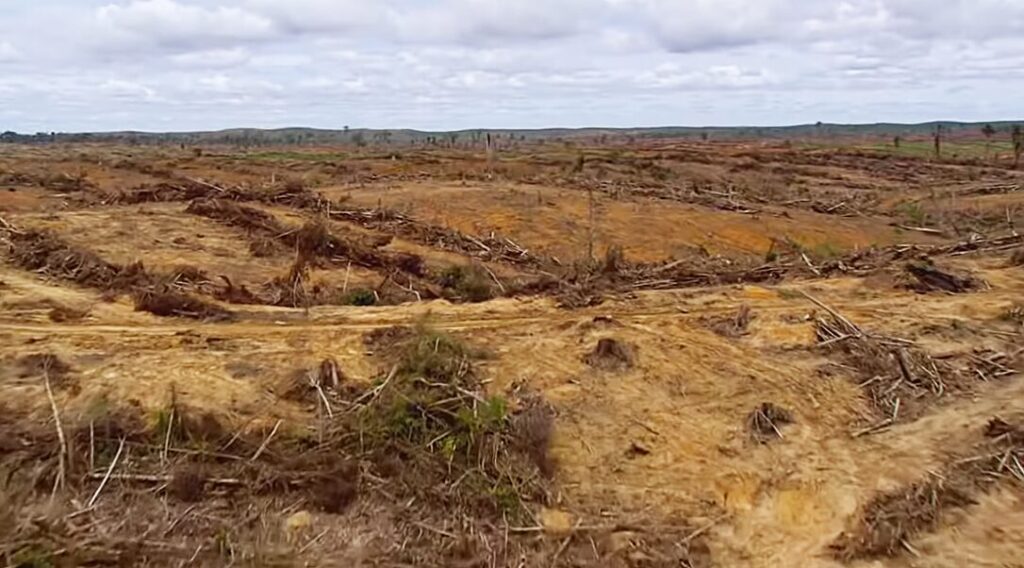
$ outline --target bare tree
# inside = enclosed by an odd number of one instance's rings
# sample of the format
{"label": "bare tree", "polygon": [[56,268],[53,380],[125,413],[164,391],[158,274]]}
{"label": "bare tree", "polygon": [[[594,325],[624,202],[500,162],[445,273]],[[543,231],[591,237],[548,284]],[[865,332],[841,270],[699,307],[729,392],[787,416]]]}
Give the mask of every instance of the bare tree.
{"label": "bare tree", "polygon": [[987,158],[989,157],[991,149],[991,139],[997,131],[994,128],[991,124],[985,124],[981,130],[986,139],[985,153]]}
{"label": "bare tree", "polygon": [[1024,133],[1020,125],[1015,125],[1012,130],[1012,138],[1014,157],[1014,164],[1013,168],[1016,169],[1019,167],[1021,156],[1024,151]]}

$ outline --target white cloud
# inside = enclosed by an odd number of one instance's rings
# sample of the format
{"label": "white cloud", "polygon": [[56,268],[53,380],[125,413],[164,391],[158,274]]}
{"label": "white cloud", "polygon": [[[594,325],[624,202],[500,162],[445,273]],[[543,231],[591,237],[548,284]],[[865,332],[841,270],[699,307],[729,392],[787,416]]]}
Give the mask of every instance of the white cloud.
{"label": "white cloud", "polygon": [[764,123],[951,118],[992,120],[1021,113],[1016,95],[1024,86],[1024,0],[895,0],[37,0],[14,3],[0,12],[0,106],[9,125],[25,130],[282,126],[292,124],[439,128],[505,126]]}
{"label": "white cloud", "polygon": [[231,41],[268,39],[275,34],[274,23],[267,17],[238,7],[226,6],[207,7],[170,0],[133,0],[126,4],[109,4],[96,9],[96,20],[101,28],[118,35],[127,35],[136,40],[179,48],[191,48]]}
{"label": "white cloud", "polygon": [[0,63],[19,61],[22,59],[22,54],[10,42],[4,41],[0,41]]}
{"label": "white cloud", "polygon": [[641,86],[687,90],[709,90],[765,87],[779,82],[778,78],[765,69],[747,69],[734,65],[720,65],[698,70],[685,70],[674,64],[664,64],[651,71],[641,73],[635,77],[636,83]]}
{"label": "white cloud", "polygon": [[116,99],[129,100],[136,100],[154,101],[158,99],[156,91],[148,86],[136,82],[120,79],[109,79],[100,84],[99,89]]}
{"label": "white cloud", "polygon": [[219,68],[234,67],[248,62],[251,57],[247,49],[239,47],[228,49],[218,49],[180,53],[171,56],[169,60],[178,65],[188,67],[198,67]]}
{"label": "white cloud", "polygon": [[246,8],[267,18],[288,33],[297,34],[312,32],[337,32],[356,29],[377,28],[385,23],[387,18],[386,2],[376,0],[245,0],[243,4]]}

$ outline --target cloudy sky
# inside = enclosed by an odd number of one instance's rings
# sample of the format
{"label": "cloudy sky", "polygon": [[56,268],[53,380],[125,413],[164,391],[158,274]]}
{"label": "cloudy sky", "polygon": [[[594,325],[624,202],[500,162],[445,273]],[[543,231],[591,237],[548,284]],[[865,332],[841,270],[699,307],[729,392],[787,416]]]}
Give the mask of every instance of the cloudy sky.
{"label": "cloudy sky", "polygon": [[816,122],[926,121],[936,119],[987,120],[1024,118],[1024,0],[0,0],[0,131],[182,130],[289,126],[447,129],[485,127],[708,125],[771,125]]}

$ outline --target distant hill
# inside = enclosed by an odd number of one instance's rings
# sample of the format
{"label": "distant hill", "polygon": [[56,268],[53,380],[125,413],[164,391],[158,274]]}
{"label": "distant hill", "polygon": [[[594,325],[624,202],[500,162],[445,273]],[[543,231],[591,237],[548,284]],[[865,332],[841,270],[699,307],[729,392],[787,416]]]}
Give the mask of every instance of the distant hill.
{"label": "distant hill", "polygon": [[996,137],[1007,136],[1014,124],[1024,124],[1023,121],[961,122],[945,121],[914,124],[881,123],[871,124],[837,124],[825,123],[769,127],[676,127],[610,128],[485,129],[443,131],[348,129],[339,130],[307,128],[255,129],[243,128],[204,132],[140,132],[134,131],[79,133],[49,133],[21,134],[9,131],[0,134],[0,142],[21,143],[110,142],[140,144],[227,144],[253,146],[354,144],[396,145],[427,144],[448,145],[483,142],[488,135],[497,140],[517,139],[522,141],[600,139],[658,139],[682,138],[722,140],[804,140],[814,138],[891,138],[897,136],[908,138],[930,136],[940,124],[949,137],[981,137],[981,129],[988,123],[997,131]]}

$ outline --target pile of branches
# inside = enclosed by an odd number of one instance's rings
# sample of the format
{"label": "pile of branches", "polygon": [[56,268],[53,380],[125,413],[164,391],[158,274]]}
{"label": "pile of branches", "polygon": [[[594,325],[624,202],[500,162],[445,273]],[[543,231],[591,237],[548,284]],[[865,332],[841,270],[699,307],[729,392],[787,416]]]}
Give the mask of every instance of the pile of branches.
{"label": "pile of branches", "polygon": [[809,269],[819,276],[829,276],[838,274],[862,276],[874,273],[900,261],[906,261],[919,264],[928,263],[930,258],[948,256],[953,257],[976,253],[991,253],[1017,249],[1024,246],[1024,235],[1011,234],[1003,236],[989,237],[974,235],[967,240],[945,245],[924,245],[900,244],[883,247],[869,247],[847,255],[841,258],[824,261],[816,265],[808,258],[802,258]]}
{"label": "pile of branches", "polygon": [[538,267],[546,265],[549,261],[535,255],[511,239],[497,235],[493,232],[486,236],[473,236],[451,229],[423,223],[394,210],[382,209],[361,209],[345,208],[330,211],[330,217],[372,229],[384,231],[422,244],[472,257],[484,261],[502,262],[525,267]]}
{"label": "pile of branches", "polygon": [[136,309],[162,316],[175,316],[199,319],[228,319],[231,312],[186,293],[186,289],[194,287],[198,280],[205,280],[204,275],[194,269],[182,268],[169,275],[157,275],[147,271],[141,262],[122,265],[109,262],[90,251],[73,246],[50,231],[29,230],[23,231],[8,227],[4,231],[10,259],[18,266],[52,278],[74,283],[109,293],[132,295]]}
{"label": "pile of branches", "polygon": [[177,202],[211,198],[240,201],[251,199],[249,195],[243,188],[235,187],[225,188],[199,180],[185,179],[172,182],[163,182],[153,185],[144,185],[134,189],[107,195],[102,199],[102,203],[110,205],[167,202]]}
{"label": "pile of branches", "polygon": [[[147,202],[196,201],[242,202],[248,201],[287,206],[316,213],[325,217],[349,222],[368,228],[394,234],[413,241],[487,261],[504,262],[521,266],[536,267],[548,264],[547,260],[537,256],[510,239],[493,234],[477,237],[454,230],[424,223],[392,210],[351,208],[311,191],[300,183],[287,182],[267,188],[222,187],[199,180],[187,178],[181,181],[142,187],[106,197],[103,202],[107,204],[127,204]],[[209,205],[196,208],[193,213],[219,215],[222,220],[238,223],[244,229],[248,214],[235,211],[216,212]],[[250,217],[249,221],[263,223],[257,219]],[[221,203],[220,208],[227,208]]]}
{"label": "pile of branches", "polygon": [[978,495],[990,492],[999,484],[1009,481],[1024,483],[1024,430],[996,418],[990,421],[985,430],[987,441],[977,446],[971,454],[952,461],[943,470],[905,488],[878,496],[864,507],[854,528],[843,533],[831,546],[834,557],[845,562],[860,559],[876,559],[896,556],[906,552],[917,555],[910,541],[917,535],[936,530],[947,512],[976,504]]}
{"label": "pile of branches", "polygon": [[244,230],[255,238],[268,239],[278,242],[296,251],[297,256],[306,260],[301,264],[343,264],[349,262],[358,266],[373,269],[385,268],[394,273],[401,273],[413,278],[421,278],[427,275],[421,257],[407,253],[387,253],[377,250],[390,242],[390,237],[364,243],[342,238],[330,232],[326,224],[320,220],[310,221],[298,228],[286,226],[271,214],[257,208],[225,200],[211,199],[194,201],[187,207],[186,212],[213,219]]}
{"label": "pile of branches", "polygon": [[972,392],[979,383],[1015,374],[1005,354],[966,354],[966,365],[954,365],[952,359],[938,359],[916,345],[913,341],[866,332],[832,308],[811,297],[806,296],[826,311],[827,316],[815,318],[818,347],[839,356],[844,367],[855,371],[854,379],[864,391],[875,414],[872,423],[854,435],[863,435],[884,429],[900,421],[909,421],[920,417],[930,404],[944,397]]}
{"label": "pile of branches", "polygon": [[753,258],[731,259],[719,256],[697,255],[690,258],[655,264],[645,263],[632,263],[626,260],[618,247],[609,247],[603,259],[580,262],[566,268],[560,276],[552,280],[539,279],[532,285],[532,290],[539,293],[554,292],[561,307],[574,308],[599,305],[607,294],[645,290],[656,290],[750,283],[777,282],[786,277],[793,269],[793,265],[782,262],[765,263]]}
{"label": "pile of branches", "polygon": [[906,283],[906,287],[921,293],[926,293],[934,291],[942,291],[950,293],[961,293],[975,290],[984,286],[984,282],[969,274],[963,274],[941,268],[929,260],[908,263],[905,267],[907,273],[914,281]]}

